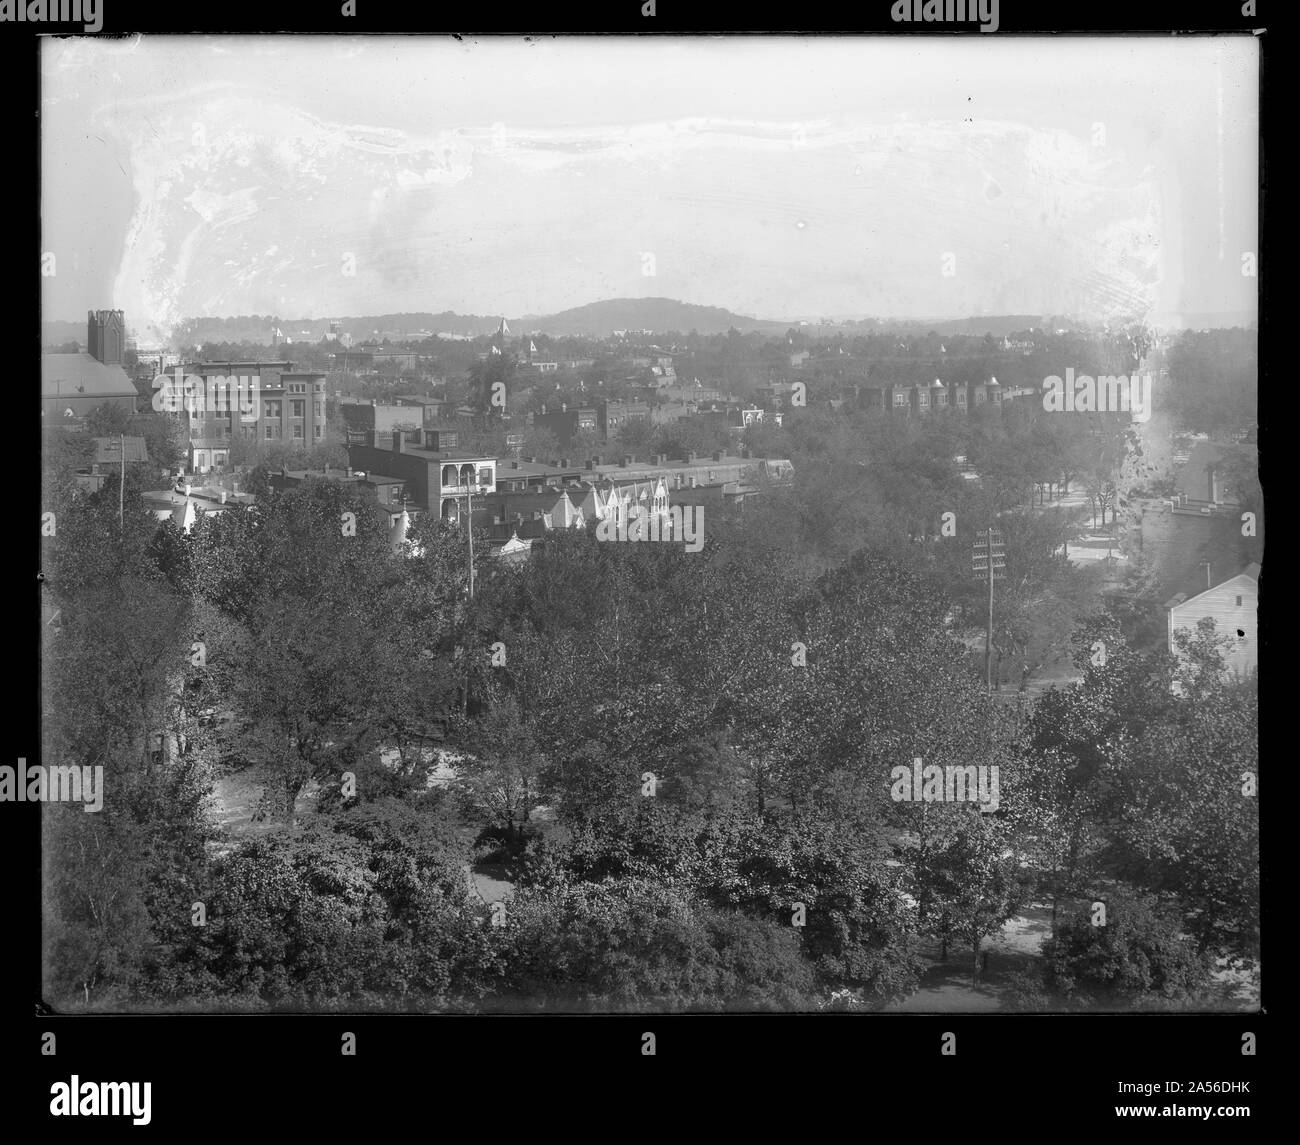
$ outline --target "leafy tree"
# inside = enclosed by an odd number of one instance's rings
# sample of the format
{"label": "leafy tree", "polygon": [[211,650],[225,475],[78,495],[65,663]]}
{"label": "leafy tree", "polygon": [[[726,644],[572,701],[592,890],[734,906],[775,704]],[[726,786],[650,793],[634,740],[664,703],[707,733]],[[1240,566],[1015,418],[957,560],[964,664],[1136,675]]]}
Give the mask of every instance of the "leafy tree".
{"label": "leafy tree", "polygon": [[1044,983],[1057,1005],[1072,1009],[1123,1009],[1183,1007],[1203,999],[1209,984],[1210,967],[1208,958],[1199,952],[1194,942],[1180,936],[1178,919],[1162,911],[1156,899],[1118,890],[1101,898],[1106,907],[1105,926],[1093,925],[1090,905],[1062,922],[1056,935],[1044,944]]}

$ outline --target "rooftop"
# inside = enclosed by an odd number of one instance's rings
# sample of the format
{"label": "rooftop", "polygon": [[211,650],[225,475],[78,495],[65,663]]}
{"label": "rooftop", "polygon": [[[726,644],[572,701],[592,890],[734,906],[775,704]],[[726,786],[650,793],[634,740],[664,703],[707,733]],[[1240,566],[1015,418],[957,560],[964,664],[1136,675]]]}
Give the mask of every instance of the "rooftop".
{"label": "rooftop", "polygon": [[120,463],[123,459],[123,452],[128,463],[139,461],[145,462],[149,460],[145,438],[138,436],[127,436],[123,437],[94,437],[96,452],[93,460],[95,464]]}
{"label": "rooftop", "polygon": [[121,365],[110,366],[103,364],[89,354],[83,352],[74,354],[42,354],[41,363],[42,396],[48,398],[81,396],[96,397],[138,396],[138,391]]}
{"label": "rooftop", "polygon": [[1259,579],[1261,568],[1258,562],[1252,562],[1243,567],[1235,566],[1233,572],[1226,576],[1213,576],[1213,566],[1210,571],[1213,578],[1213,584],[1206,588],[1204,569],[1200,569],[1197,574],[1189,577],[1186,583],[1181,586],[1181,590],[1164,603],[1164,607],[1168,609],[1188,602],[1243,575],[1255,580]]}

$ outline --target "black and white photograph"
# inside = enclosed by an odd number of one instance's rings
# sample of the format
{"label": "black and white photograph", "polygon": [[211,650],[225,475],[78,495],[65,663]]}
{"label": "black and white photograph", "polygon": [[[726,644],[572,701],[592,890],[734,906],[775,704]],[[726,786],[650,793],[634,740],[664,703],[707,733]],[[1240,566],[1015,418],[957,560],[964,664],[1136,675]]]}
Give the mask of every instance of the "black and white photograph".
{"label": "black and white photograph", "polygon": [[1244,1015],[1261,1011],[1258,699],[1265,516],[1259,469],[1260,43],[1253,35],[1012,36],[975,22],[953,36],[142,35],[43,37],[40,46],[40,750],[0,766],[0,800],[41,804],[41,999],[51,1015],[865,1015]]}

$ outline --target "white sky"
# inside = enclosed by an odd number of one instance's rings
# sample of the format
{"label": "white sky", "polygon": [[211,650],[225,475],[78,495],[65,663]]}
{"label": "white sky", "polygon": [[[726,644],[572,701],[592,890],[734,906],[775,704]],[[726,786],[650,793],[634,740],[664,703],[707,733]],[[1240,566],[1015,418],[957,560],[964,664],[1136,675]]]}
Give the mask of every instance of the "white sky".
{"label": "white sky", "polygon": [[42,280],[46,318],[79,318],[91,307],[119,306],[142,335],[197,314],[274,313],[286,318],[449,310],[516,316],[545,313],[609,297],[661,295],[767,318],[1072,313],[1090,317],[1254,311],[1256,279],[1241,276],[1241,254],[1257,246],[1257,46],[1251,38],[971,36],[956,39],[791,37],[484,39],[266,37],[45,40],[43,58],[43,249],[57,255],[58,275]]}

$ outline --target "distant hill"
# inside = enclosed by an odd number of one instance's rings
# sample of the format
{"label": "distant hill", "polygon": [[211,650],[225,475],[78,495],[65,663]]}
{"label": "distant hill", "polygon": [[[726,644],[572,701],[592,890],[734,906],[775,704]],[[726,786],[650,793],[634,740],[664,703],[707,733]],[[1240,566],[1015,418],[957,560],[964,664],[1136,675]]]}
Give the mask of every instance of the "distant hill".
{"label": "distant hill", "polygon": [[[834,322],[752,318],[723,309],[656,297],[603,300],[548,315],[506,316],[514,334],[536,331],[551,335],[603,338],[618,330],[648,330],[657,334],[695,331],[703,335],[724,333],[733,328],[742,333],[782,334],[791,327],[827,334],[878,334],[882,333],[1003,336],[1033,328],[1098,329],[1099,323],[1064,316],[1040,315],[998,315],[958,318],[860,318]],[[210,342],[244,342],[270,345],[275,328],[294,342],[319,343],[335,320],[356,342],[378,337],[398,341],[444,334],[484,336],[496,331],[501,315],[465,315],[449,311],[439,313],[419,312],[333,318],[284,318],[274,315],[191,318],[176,328],[171,339],[175,349]],[[42,345],[51,346],[75,340],[85,343],[86,330],[83,322],[52,320],[42,323]],[[1254,314],[1185,315],[1177,325],[1193,328],[1222,328],[1254,325]],[[129,331],[132,315],[126,315]]]}
{"label": "distant hill", "polygon": [[617,330],[649,330],[655,333],[677,332],[685,334],[693,330],[702,335],[724,333],[733,328],[740,332],[783,333],[791,324],[785,321],[757,319],[736,314],[723,308],[696,305],[665,298],[654,297],[604,300],[546,316],[526,316],[516,320],[521,330],[537,330],[551,335],[605,337]]}

